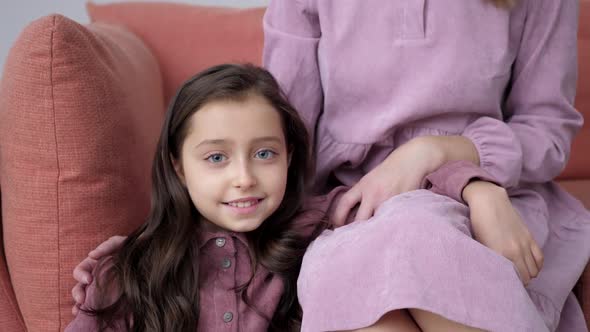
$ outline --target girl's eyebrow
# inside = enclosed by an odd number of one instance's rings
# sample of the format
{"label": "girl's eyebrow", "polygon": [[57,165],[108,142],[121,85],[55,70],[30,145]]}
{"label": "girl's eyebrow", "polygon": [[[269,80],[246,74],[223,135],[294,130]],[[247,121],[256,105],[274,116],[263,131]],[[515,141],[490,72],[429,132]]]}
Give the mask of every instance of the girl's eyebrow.
{"label": "girl's eyebrow", "polygon": [[[198,145],[195,146],[195,148],[199,148],[200,146],[207,145],[222,145],[224,144],[233,142],[232,140],[222,139],[212,139],[208,140],[205,140],[201,141]],[[259,137],[252,140],[252,143],[270,142],[274,142],[279,144],[284,143],[282,139],[276,136],[266,136],[262,137]]]}
{"label": "girl's eyebrow", "polygon": [[210,140],[204,140],[195,146],[195,148],[198,148],[203,145],[221,145],[227,142],[227,140],[223,139],[214,139]]}
{"label": "girl's eyebrow", "polygon": [[274,142],[279,144],[283,143],[283,140],[280,138],[276,136],[266,136],[264,137],[260,137],[253,140],[253,143],[268,142]]}

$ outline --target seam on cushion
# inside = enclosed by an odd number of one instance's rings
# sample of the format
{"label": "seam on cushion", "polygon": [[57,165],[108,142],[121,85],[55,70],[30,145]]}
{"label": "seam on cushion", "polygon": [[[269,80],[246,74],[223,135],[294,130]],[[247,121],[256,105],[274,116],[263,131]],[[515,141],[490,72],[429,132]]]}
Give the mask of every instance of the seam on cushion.
{"label": "seam on cushion", "polygon": [[58,331],[62,331],[61,324],[61,302],[60,295],[61,291],[60,274],[60,239],[59,235],[60,227],[59,193],[60,166],[58,150],[57,131],[55,105],[53,76],[54,63],[54,47],[55,45],[54,38],[56,27],[57,16],[53,16],[53,21],[50,42],[50,71],[51,99],[52,104],[51,106],[53,117],[53,125],[55,144],[55,154],[57,167],[56,188],[56,210],[57,232],[57,283],[58,281],[57,290],[57,295],[58,307],[57,313]]}

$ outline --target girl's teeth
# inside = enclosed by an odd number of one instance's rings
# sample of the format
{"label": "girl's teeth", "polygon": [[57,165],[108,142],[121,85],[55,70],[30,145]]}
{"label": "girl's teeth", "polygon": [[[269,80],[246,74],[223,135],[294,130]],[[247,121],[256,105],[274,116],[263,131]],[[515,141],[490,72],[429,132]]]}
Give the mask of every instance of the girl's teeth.
{"label": "girl's teeth", "polygon": [[244,208],[252,206],[252,205],[256,203],[253,201],[249,201],[245,202],[241,202],[233,203],[229,203],[230,206],[241,208]]}

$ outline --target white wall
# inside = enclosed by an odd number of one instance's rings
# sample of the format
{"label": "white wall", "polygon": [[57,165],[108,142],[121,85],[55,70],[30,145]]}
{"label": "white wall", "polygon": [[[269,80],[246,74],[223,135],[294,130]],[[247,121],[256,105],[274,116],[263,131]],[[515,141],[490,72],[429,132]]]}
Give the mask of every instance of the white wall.
{"label": "white wall", "polygon": [[[64,15],[81,23],[85,23],[89,22],[85,9],[86,0],[59,0],[55,1],[39,0],[0,0],[0,74],[2,73],[6,57],[10,48],[23,28],[30,22],[40,17],[53,13],[59,13]],[[267,6],[269,0],[158,0],[161,1],[191,3],[195,4],[206,5],[241,7],[248,7]],[[112,0],[92,0],[96,3],[105,3],[116,2]]]}

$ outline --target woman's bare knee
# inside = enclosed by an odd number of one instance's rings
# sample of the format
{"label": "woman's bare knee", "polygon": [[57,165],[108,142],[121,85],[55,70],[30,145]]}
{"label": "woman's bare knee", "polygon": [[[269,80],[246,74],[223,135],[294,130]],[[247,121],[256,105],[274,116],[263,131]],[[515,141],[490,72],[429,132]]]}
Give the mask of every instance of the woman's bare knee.
{"label": "woman's bare knee", "polygon": [[410,314],[405,310],[394,310],[396,311],[391,311],[382,316],[374,325],[364,328],[355,330],[350,332],[419,332],[421,331],[413,320]]}
{"label": "woman's bare knee", "polygon": [[425,332],[480,332],[485,331],[477,328],[467,326],[454,321],[449,320],[437,314],[419,309],[407,309],[420,329]]}

